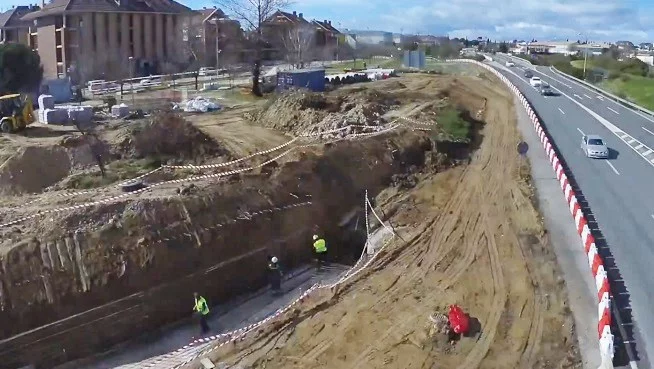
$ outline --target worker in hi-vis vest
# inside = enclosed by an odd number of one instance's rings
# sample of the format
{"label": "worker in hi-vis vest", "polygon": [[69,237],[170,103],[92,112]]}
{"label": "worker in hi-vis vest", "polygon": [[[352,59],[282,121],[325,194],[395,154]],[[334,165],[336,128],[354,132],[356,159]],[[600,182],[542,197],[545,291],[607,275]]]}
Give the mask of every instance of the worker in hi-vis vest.
{"label": "worker in hi-vis vest", "polygon": [[199,316],[200,325],[202,334],[206,333],[210,330],[209,326],[207,322],[207,318],[209,313],[209,308],[206,299],[198,294],[197,292],[194,292],[195,305],[194,308],[195,313]]}
{"label": "worker in hi-vis vest", "polygon": [[326,264],[327,248],[326,241],[322,238],[321,238],[317,235],[313,235],[313,239],[314,241],[313,245],[315,254],[316,254],[316,258],[318,262],[318,268],[319,268],[325,264]]}

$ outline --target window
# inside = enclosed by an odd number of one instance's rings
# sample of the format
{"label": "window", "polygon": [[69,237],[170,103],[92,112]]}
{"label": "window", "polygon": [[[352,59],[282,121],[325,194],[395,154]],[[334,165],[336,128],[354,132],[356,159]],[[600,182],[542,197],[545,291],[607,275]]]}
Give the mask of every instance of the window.
{"label": "window", "polygon": [[602,140],[600,139],[588,139],[588,145],[597,146],[603,146],[604,144]]}

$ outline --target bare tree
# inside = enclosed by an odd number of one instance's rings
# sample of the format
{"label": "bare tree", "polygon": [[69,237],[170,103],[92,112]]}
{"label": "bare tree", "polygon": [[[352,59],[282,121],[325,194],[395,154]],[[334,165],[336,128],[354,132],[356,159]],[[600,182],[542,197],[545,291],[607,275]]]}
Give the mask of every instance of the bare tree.
{"label": "bare tree", "polygon": [[315,48],[314,49],[315,39],[315,31],[313,27],[306,25],[308,26],[296,25],[298,26],[288,27],[288,28],[281,37],[281,40],[285,50],[288,63],[298,68],[302,68],[307,60],[310,61]]}
{"label": "bare tree", "polygon": [[286,8],[289,4],[289,0],[216,0],[217,3],[225,10],[239,20],[246,30],[250,33],[255,49],[255,54],[253,59],[252,78],[252,93],[257,96],[262,96],[259,82],[261,71],[261,67],[263,54],[263,50],[265,43],[262,28],[266,20],[271,16],[279,9]]}
{"label": "bare tree", "polygon": [[191,17],[183,27],[183,50],[185,59],[187,66],[186,70],[198,70],[205,61],[206,58],[204,45],[204,29],[202,23],[195,18]]}

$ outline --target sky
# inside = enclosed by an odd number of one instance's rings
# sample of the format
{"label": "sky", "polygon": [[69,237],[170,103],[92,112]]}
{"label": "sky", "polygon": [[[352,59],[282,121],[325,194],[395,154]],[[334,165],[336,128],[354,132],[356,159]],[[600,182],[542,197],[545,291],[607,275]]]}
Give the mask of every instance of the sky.
{"label": "sky", "polygon": [[[295,0],[287,10],[301,12],[307,18],[331,20],[334,27],[361,30],[380,30],[411,34],[426,34],[473,38],[481,37],[496,40],[530,39],[545,40],[575,40],[608,41],[629,40],[637,43],[654,41],[654,0],[402,0]],[[177,0],[192,8],[197,9],[217,5],[213,0]],[[1,10],[20,3],[15,0],[0,0]]]}

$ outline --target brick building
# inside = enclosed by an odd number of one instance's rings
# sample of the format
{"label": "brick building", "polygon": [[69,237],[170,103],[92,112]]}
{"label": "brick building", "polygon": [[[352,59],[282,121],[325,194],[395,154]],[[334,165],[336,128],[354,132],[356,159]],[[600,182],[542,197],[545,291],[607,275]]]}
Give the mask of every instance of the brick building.
{"label": "brick building", "polygon": [[183,43],[183,29],[192,15],[190,8],[171,0],[52,0],[40,9],[23,16],[22,20],[31,22],[29,32],[28,43],[39,53],[43,65],[45,78],[60,78],[69,76],[75,80],[84,81],[92,79],[114,79],[125,78],[131,75],[149,75],[181,68],[188,56],[184,52],[180,52],[180,47]]}
{"label": "brick building", "polygon": [[331,25],[331,21],[325,20],[321,21],[313,20],[310,21],[303,17],[303,13],[292,12],[286,12],[279,10],[266,19],[262,27],[265,40],[272,48],[277,51],[275,57],[280,58],[284,52],[288,52],[288,48],[298,47],[298,45],[292,46],[287,43],[301,44],[306,42],[312,59],[330,59],[335,57],[338,44],[339,31]]}
{"label": "brick building", "polygon": [[332,25],[331,21],[326,20],[320,21],[315,20],[311,22],[316,26],[316,36],[315,34],[316,47],[321,50],[318,54],[319,58],[327,60],[330,59],[336,59],[338,55],[339,39],[341,33],[334,27]]}
{"label": "brick building", "polygon": [[238,21],[231,19],[220,9],[214,7],[195,11],[195,14],[192,20],[187,34],[188,42],[200,66],[209,67],[224,67],[232,63],[243,61],[243,51],[246,40],[242,29]]}
{"label": "brick building", "polygon": [[5,12],[0,14],[0,44],[9,43],[21,43],[27,45],[28,43],[28,38],[30,22],[20,19],[25,15],[38,9],[34,4],[29,6],[21,6],[15,7]]}

